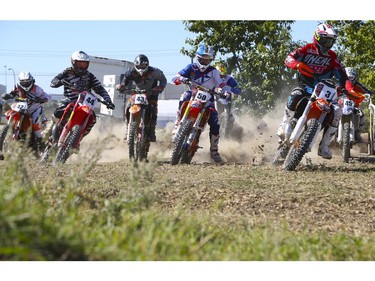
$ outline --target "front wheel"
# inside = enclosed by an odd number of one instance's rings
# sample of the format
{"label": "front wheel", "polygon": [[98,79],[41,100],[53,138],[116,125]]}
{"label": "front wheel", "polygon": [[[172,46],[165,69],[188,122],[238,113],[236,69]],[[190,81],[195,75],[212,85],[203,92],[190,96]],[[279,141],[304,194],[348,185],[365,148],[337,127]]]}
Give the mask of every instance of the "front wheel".
{"label": "front wheel", "polygon": [[130,127],[128,128],[129,132],[128,145],[129,159],[132,160],[132,159],[137,160],[138,158],[136,153],[137,151],[137,143],[138,145],[137,132],[138,124],[137,122],[133,122],[127,125]]}
{"label": "front wheel", "polygon": [[61,147],[59,149],[57,155],[55,159],[55,163],[53,164],[61,163],[65,163],[70,155],[73,149],[77,147],[78,145],[79,140],[81,132],[81,128],[79,125],[75,125],[68,134],[68,135],[65,140]]}
{"label": "front wheel", "polygon": [[283,168],[288,171],[292,171],[295,170],[305,154],[309,151],[311,145],[320,127],[320,123],[315,119],[311,119],[311,120],[307,128],[303,133],[300,138],[293,143],[285,160]]}
{"label": "front wheel", "polygon": [[350,124],[351,123],[347,122],[343,124],[343,141],[342,139],[343,147],[343,152],[342,150],[343,155],[343,159],[345,163],[349,163],[351,145],[350,140],[350,130],[351,132]]}
{"label": "front wheel", "polygon": [[183,144],[184,145],[188,135],[190,131],[191,125],[192,127],[192,122],[191,120],[187,120],[186,123],[182,124],[179,125],[184,127],[181,128],[181,129],[179,133],[176,137],[176,142],[175,140],[174,147],[172,153],[171,161],[171,165],[176,165],[179,163],[181,156],[183,148]]}
{"label": "front wheel", "polygon": [[4,155],[5,149],[7,145],[7,134],[9,130],[9,124],[7,124],[1,129],[0,134],[0,160],[4,160]]}

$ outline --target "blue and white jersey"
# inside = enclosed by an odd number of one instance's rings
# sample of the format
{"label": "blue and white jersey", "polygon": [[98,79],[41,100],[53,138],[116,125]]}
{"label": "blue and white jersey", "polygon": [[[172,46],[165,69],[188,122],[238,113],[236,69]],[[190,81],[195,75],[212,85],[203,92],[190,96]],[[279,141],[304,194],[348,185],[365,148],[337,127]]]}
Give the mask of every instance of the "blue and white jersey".
{"label": "blue and white jersey", "polygon": [[[226,86],[226,81],[220,76],[220,72],[214,67],[210,66],[203,72],[201,72],[195,63],[193,63],[188,65],[178,73],[179,74],[172,79],[172,83],[177,85],[180,84],[177,79],[181,76],[187,78],[192,81],[205,87],[213,90],[216,88],[223,88],[224,91],[230,91],[230,87]],[[194,91],[194,87],[190,85],[190,90]]]}
{"label": "blue and white jersey", "polygon": [[241,88],[238,87],[238,83],[237,82],[231,75],[227,74],[224,76],[224,80],[225,80],[227,85],[231,88],[230,92],[236,95],[240,95],[241,93]]}

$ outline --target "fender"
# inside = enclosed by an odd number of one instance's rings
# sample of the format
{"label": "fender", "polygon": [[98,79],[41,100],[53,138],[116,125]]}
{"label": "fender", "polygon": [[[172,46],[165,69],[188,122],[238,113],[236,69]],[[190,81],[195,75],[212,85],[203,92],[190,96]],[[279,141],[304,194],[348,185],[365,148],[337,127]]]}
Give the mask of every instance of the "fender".
{"label": "fender", "polygon": [[318,98],[316,101],[311,104],[311,106],[310,111],[309,111],[307,116],[307,120],[314,118],[314,119],[318,119],[319,117],[322,113],[324,111],[328,113],[330,112],[330,110],[329,103],[325,100],[321,98]]}
{"label": "fender", "polygon": [[137,104],[133,105],[132,105],[129,110],[130,113],[132,114],[136,114],[140,112],[142,108],[140,105],[135,105]]}
{"label": "fender", "polygon": [[188,118],[191,118],[196,119],[200,112],[203,107],[203,105],[199,102],[195,101],[191,101],[190,103],[189,101],[189,106],[190,110],[188,114]]}
{"label": "fender", "polygon": [[11,109],[7,110],[9,111],[6,111],[5,115],[7,120],[9,120],[12,116],[13,118],[16,122],[18,121],[20,117],[20,113]]}

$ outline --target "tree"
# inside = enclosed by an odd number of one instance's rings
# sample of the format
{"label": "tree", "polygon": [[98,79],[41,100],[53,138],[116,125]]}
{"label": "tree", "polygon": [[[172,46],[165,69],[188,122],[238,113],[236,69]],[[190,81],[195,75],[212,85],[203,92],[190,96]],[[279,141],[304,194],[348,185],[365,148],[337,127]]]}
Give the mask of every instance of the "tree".
{"label": "tree", "polygon": [[375,29],[375,21],[362,21],[356,20],[354,21],[330,21],[330,23],[338,34],[337,46],[337,50],[345,66],[354,67],[357,71],[361,82],[362,82],[371,89],[375,89],[375,69],[374,65],[375,55],[375,38],[373,34]]}
{"label": "tree", "polygon": [[291,89],[294,85],[294,80],[292,77],[296,73],[285,67],[284,61],[289,52],[297,47],[297,43],[293,42],[290,34],[291,26],[294,21],[184,21],[187,30],[198,34],[195,39],[187,38],[185,42],[193,47],[190,50],[182,49],[183,54],[193,57],[197,46],[202,41],[213,46],[216,54],[216,60],[220,56],[222,60],[225,60],[228,66],[228,70],[235,76],[243,90],[241,97],[236,101],[247,107],[251,113],[260,114],[270,111],[279,97],[289,94]]}

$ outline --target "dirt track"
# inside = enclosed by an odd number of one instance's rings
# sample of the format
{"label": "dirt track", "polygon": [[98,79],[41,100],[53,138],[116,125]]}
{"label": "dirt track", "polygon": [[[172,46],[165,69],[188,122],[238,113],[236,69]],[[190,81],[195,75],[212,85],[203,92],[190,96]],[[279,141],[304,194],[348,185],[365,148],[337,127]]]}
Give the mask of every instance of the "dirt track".
{"label": "dirt track", "polygon": [[[150,158],[156,159],[159,164],[155,171],[154,181],[160,184],[159,194],[162,208],[167,212],[172,212],[177,208],[182,208],[193,215],[197,211],[208,212],[213,219],[224,225],[243,220],[248,226],[257,225],[271,226],[278,229],[286,225],[293,230],[326,231],[333,233],[344,231],[356,235],[373,235],[375,231],[375,184],[373,180],[375,175],[375,167],[374,156],[367,156],[365,144],[361,150],[358,145],[353,148],[353,159],[348,163],[343,163],[339,150],[334,151],[334,158],[326,161],[317,155],[317,143],[312,151],[305,156],[297,170],[293,172],[287,172],[278,167],[272,166],[271,162],[277,145],[276,132],[281,117],[280,113],[274,113],[272,117],[265,116],[260,122],[249,118],[237,118],[236,122],[243,128],[242,134],[231,140],[220,140],[220,152],[226,163],[222,165],[212,164],[209,156],[208,127],[202,135],[201,142],[202,149],[198,150],[192,164],[171,166],[168,162],[172,151],[171,140],[171,127],[157,131],[158,142],[151,145]],[[103,128],[98,124],[82,143],[80,153],[70,158],[64,167],[67,172],[80,166],[83,160],[98,143],[102,144],[102,139],[109,135],[114,134],[108,141],[98,164],[90,175],[90,182],[96,183],[93,191],[100,197],[113,197],[128,184],[127,179],[131,167],[127,153],[127,145],[122,138],[124,131],[123,124],[117,124]]]}

